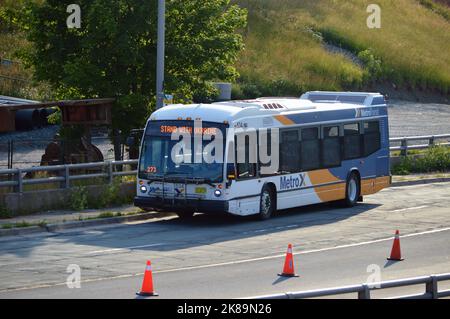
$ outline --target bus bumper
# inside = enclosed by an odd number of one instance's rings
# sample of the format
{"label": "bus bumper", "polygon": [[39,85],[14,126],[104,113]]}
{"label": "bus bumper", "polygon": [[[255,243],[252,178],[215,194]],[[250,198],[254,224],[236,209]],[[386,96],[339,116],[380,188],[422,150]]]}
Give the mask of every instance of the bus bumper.
{"label": "bus bumper", "polygon": [[202,213],[228,213],[228,202],[226,201],[209,200],[187,199],[182,198],[182,199],[167,198],[163,200],[162,198],[142,197],[134,197],[134,204],[136,207],[150,209],[150,208],[157,209],[161,209],[169,211],[192,211]]}

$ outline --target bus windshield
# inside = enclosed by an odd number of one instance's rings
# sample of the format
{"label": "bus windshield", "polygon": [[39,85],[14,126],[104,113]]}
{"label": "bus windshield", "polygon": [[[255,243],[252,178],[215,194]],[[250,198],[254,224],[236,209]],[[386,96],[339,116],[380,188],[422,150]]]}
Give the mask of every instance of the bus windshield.
{"label": "bus windshield", "polygon": [[[143,142],[139,167],[139,178],[151,180],[154,179],[170,178],[170,180],[179,179],[179,182],[183,182],[187,179],[195,179],[199,181],[203,180],[207,183],[219,183],[223,181],[223,165],[224,141],[220,141],[222,158],[211,163],[207,163],[204,158],[203,153],[206,148],[216,136],[211,137],[194,142],[194,134],[190,134],[190,149],[186,143],[183,152],[182,161],[178,158],[173,158],[173,149],[181,143],[179,139],[172,139],[172,133],[176,130],[185,133],[194,131],[194,127],[193,122],[181,121],[156,121],[148,126]],[[222,140],[225,136],[225,125],[212,123],[202,123],[202,133],[209,129],[214,129],[208,132],[217,132],[219,129],[222,134],[218,135]]]}

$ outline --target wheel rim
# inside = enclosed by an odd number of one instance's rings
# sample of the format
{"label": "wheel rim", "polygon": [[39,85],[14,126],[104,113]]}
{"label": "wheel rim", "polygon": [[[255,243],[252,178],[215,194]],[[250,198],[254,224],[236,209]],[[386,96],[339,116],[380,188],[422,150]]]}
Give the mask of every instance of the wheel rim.
{"label": "wheel rim", "polygon": [[354,201],[356,200],[357,190],[357,185],[355,180],[353,179],[352,178],[349,182],[348,191],[349,200],[353,202]]}
{"label": "wheel rim", "polygon": [[263,215],[266,215],[270,213],[271,205],[272,205],[271,201],[271,197],[269,193],[266,191],[264,192],[263,192],[261,200],[261,211]]}

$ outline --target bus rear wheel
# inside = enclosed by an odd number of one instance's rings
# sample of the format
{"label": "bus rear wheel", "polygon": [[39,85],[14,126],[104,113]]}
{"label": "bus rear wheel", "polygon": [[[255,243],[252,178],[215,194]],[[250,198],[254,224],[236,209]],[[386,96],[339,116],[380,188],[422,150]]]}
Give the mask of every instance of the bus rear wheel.
{"label": "bus rear wheel", "polygon": [[270,218],[274,212],[275,208],[275,197],[273,192],[271,188],[267,186],[264,186],[261,193],[260,200],[260,212],[257,216],[259,220],[266,220]]}
{"label": "bus rear wheel", "polygon": [[349,177],[346,184],[346,197],[344,201],[344,205],[347,207],[351,207],[355,206],[360,198],[360,182],[358,177],[356,173],[352,172]]}

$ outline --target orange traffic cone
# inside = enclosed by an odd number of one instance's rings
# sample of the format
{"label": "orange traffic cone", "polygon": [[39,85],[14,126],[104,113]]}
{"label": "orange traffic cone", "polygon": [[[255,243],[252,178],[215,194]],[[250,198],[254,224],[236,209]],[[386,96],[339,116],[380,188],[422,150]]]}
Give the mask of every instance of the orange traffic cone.
{"label": "orange traffic cone", "polygon": [[290,244],[289,244],[285,260],[283,272],[280,274],[278,274],[278,276],[289,277],[299,277],[296,273],[295,275],[294,264],[292,249],[292,245]]}
{"label": "orange traffic cone", "polygon": [[137,293],[137,295],[142,296],[157,296],[159,295],[155,292],[154,292],[152,275],[152,271],[151,262],[147,261],[146,269],[145,270],[143,283],[141,291]]}
{"label": "orange traffic cone", "polygon": [[401,256],[400,241],[400,237],[399,230],[396,230],[395,236],[392,248],[390,258],[389,256],[388,260],[396,261],[400,261],[404,260]]}

